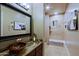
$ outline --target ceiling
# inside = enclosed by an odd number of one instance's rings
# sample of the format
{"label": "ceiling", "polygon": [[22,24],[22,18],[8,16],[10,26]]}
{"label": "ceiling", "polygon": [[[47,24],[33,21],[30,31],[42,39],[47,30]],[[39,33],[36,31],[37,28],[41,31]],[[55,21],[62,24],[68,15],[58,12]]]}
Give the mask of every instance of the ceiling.
{"label": "ceiling", "polygon": [[[66,9],[68,5],[67,3],[45,3],[45,13],[51,15],[53,15],[57,13],[57,14],[61,14],[65,13]],[[51,7],[48,9],[46,9],[47,6]]]}

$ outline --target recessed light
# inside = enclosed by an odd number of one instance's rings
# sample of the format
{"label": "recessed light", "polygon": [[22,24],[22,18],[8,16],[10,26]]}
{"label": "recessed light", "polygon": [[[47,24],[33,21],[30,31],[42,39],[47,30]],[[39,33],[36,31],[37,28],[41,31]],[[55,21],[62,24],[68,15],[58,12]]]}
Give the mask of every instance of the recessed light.
{"label": "recessed light", "polygon": [[54,14],[56,15],[60,13],[56,12]]}
{"label": "recessed light", "polygon": [[30,7],[30,5],[26,3],[21,3],[21,6],[22,4],[25,8],[29,9]]}
{"label": "recessed light", "polygon": [[46,6],[46,10],[49,10],[50,8],[50,6]]}
{"label": "recessed light", "polygon": [[31,5],[26,5],[26,9],[27,7],[29,10],[30,6]]}

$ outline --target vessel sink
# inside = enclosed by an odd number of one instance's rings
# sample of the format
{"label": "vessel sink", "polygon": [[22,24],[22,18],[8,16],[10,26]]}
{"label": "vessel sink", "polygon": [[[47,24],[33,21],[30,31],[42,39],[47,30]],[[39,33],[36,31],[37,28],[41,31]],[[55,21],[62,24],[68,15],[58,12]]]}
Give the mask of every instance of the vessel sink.
{"label": "vessel sink", "polygon": [[17,54],[25,48],[26,44],[27,43],[22,42],[18,42],[18,43],[11,44],[8,48],[9,49],[9,53],[16,54]]}
{"label": "vessel sink", "polygon": [[35,42],[32,41],[28,42],[27,41],[26,47],[32,46],[31,45]]}

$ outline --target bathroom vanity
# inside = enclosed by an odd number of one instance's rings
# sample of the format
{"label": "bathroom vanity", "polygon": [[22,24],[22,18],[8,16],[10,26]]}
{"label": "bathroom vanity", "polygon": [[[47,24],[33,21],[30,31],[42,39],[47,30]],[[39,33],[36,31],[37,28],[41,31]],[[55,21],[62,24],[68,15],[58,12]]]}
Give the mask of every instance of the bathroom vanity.
{"label": "bathroom vanity", "polygon": [[26,46],[22,51],[20,51],[18,55],[14,54],[10,54],[8,48],[7,50],[0,53],[0,56],[43,56],[43,42],[39,41],[41,42],[35,42],[31,43],[28,47],[28,43]]}
{"label": "bathroom vanity", "polygon": [[[29,13],[23,12],[24,11],[17,9],[19,8],[15,8],[15,7],[8,4],[0,4],[1,16],[0,17],[1,17],[0,21],[1,25],[0,29],[1,27],[0,37],[1,39],[0,40],[1,42],[4,41],[8,41],[8,43],[7,44],[3,44],[3,42],[0,48],[1,49],[4,49],[5,51],[4,47],[5,49],[9,44],[10,46],[10,41],[12,44],[13,42],[14,41],[11,42],[11,40],[15,40],[14,43],[15,41],[16,43],[16,39],[21,38],[23,38],[23,39],[21,40],[25,40],[28,41],[28,39],[26,38],[24,38],[23,37],[31,36],[32,34],[32,15],[28,14]],[[34,42],[35,40],[34,38],[33,42],[28,43],[26,42],[25,41],[26,45],[25,45],[23,50],[20,49],[24,47],[16,44],[15,43],[11,49],[8,48],[7,47],[6,51],[1,52],[3,51],[1,50],[0,54],[0,56],[42,56],[43,54],[43,42],[42,41]],[[12,52],[9,51],[11,50],[12,51],[13,48],[15,51],[14,52],[16,51],[18,54]],[[18,52],[16,50],[18,50],[18,49],[22,50]]]}

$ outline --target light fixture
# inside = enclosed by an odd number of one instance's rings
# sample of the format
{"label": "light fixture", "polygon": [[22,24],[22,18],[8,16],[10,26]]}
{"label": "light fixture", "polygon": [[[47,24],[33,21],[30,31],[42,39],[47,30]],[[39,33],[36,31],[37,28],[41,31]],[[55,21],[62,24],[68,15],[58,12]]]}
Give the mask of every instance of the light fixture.
{"label": "light fixture", "polygon": [[22,4],[26,7],[25,8],[29,9],[30,7],[30,5],[26,3],[24,3]]}
{"label": "light fixture", "polygon": [[54,12],[54,15],[58,15],[59,13],[58,12]]}
{"label": "light fixture", "polygon": [[50,8],[50,6],[46,6],[46,10],[49,10]]}
{"label": "light fixture", "polygon": [[26,8],[29,9],[30,7],[29,3],[28,5],[27,3]]}

